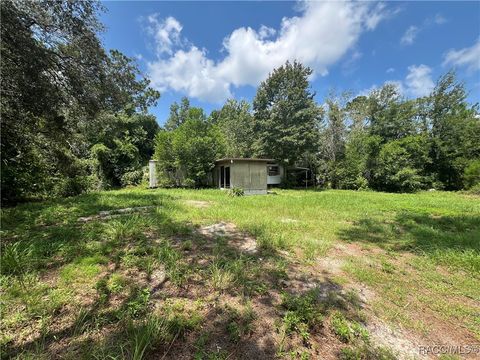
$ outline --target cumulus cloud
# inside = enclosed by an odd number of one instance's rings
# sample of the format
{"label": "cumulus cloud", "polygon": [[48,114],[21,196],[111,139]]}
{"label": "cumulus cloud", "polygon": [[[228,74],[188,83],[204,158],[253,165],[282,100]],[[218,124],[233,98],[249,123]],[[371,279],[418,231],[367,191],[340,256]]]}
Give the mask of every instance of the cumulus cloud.
{"label": "cumulus cloud", "polygon": [[237,28],[223,40],[222,49],[225,55],[222,59],[214,60],[209,57],[206,49],[200,49],[181,37],[182,26],[174,17],[159,21],[158,16],[149,18],[157,49],[157,59],[148,62],[148,70],[154,86],[162,91],[172,89],[209,102],[220,102],[231,96],[232,87],[246,85],[257,86],[275,68],[290,60],[298,60],[314,70],[313,77],[327,74],[329,66],[341,59],[355,44],[363,32],[374,29],[382,19],[390,15],[383,4],[374,6],[366,2],[300,2],[300,15],[282,19],[278,30],[264,26],[257,30],[247,27]]}
{"label": "cumulus cloud", "polygon": [[[428,95],[433,89],[435,85],[431,77],[432,69],[426,65],[423,64],[419,65],[412,65],[408,67],[408,72],[404,80],[388,80],[383,84],[390,84],[395,85],[400,95],[410,97],[419,97]],[[376,85],[372,85],[371,87],[360,91],[358,95],[367,95],[380,87]]]}
{"label": "cumulus cloud", "polygon": [[414,96],[426,96],[432,91],[435,86],[431,76],[432,69],[424,64],[418,66],[414,65],[408,67],[408,73],[405,80],[406,90],[408,93]]}
{"label": "cumulus cloud", "polygon": [[417,26],[413,26],[413,25],[406,30],[402,37],[400,41],[402,45],[409,45],[413,44],[414,41],[420,30]]}
{"label": "cumulus cloud", "polygon": [[466,66],[470,71],[480,70],[480,38],[475,44],[470,47],[465,48],[458,50],[453,49],[447,52],[444,57],[443,65],[445,66],[449,65],[460,66]]}
{"label": "cumulus cloud", "polygon": [[156,45],[157,54],[160,55],[164,53],[171,54],[173,47],[181,45],[180,33],[182,30],[182,26],[176,19],[172,17],[168,17],[162,20],[159,19],[159,14],[155,13],[147,17],[148,26],[148,30],[150,34],[154,37]]}

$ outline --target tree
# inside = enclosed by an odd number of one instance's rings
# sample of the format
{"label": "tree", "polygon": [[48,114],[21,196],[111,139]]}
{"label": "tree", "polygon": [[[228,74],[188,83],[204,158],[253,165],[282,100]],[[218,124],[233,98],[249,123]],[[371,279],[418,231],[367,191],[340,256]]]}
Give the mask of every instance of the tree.
{"label": "tree", "polygon": [[255,156],[275,158],[281,163],[292,166],[310,153],[316,152],[318,140],[318,129],[321,116],[321,110],[315,103],[313,99],[314,95],[309,88],[308,77],[312,74],[312,70],[295,61],[292,63],[288,62],[279,68],[274,70],[267,79],[260,84],[253,102],[255,137],[253,147]]}
{"label": "tree", "polygon": [[425,168],[429,161],[428,152],[428,142],[426,137],[421,135],[408,136],[398,140],[391,141],[383,145],[378,155],[378,159],[374,174],[374,185],[378,190],[401,192],[413,192],[425,188],[429,185],[430,180],[425,174]]}
{"label": "tree", "polygon": [[252,142],[254,137],[253,124],[253,118],[250,112],[250,106],[245,100],[239,101],[232,99],[227,101],[225,105],[218,111],[214,111],[210,116],[210,121],[216,124],[222,133],[225,140],[225,152],[224,156],[233,157],[251,157],[253,153],[252,146]]}
{"label": "tree", "polygon": [[91,157],[94,161],[94,175],[98,178],[100,187],[105,188],[139,184],[143,176],[142,168],[148,161],[152,157],[154,149],[154,138],[160,128],[152,115],[138,114],[128,115],[128,113],[114,114],[106,113],[102,115],[107,126],[101,129],[90,141],[94,144],[91,149]]}
{"label": "tree", "polygon": [[158,133],[155,140],[155,152],[154,157],[157,161],[157,168],[159,175],[160,183],[165,186],[176,186],[201,187],[210,185],[211,177],[211,172],[214,166],[215,161],[220,155],[224,153],[224,144],[222,134],[216,125],[206,120],[202,110],[191,108],[186,120],[172,131],[163,130]]}
{"label": "tree", "polygon": [[112,113],[126,111],[131,114],[137,111],[143,112],[159,98],[158,92],[148,87],[149,81],[141,76],[133,61],[116,50],[106,54],[96,34],[103,29],[97,18],[97,12],[103,10],[99,3],[89,0],[80,2],[62,1],[6,1],[0,3],[2,15],[1,30],[1,61],[2,91],[1,103],[2,119],[1,127],[2,137],[1,147],[2,157],[2,201],[14,201],[25,197],[52,194],[73,194],[87,189],[90,172],[87,159],[91,145],[88,141],[88,134],[104,127],[105,118],[97,116],[107,111]]}
{"label": "tree", "polygon": [[165,124],[165,130],[174,130],[181,125],[186,121],[189,115],[190,107],[190,103],[188,97],[183,97],[179,106],[175,101],[170,107],[170,114]]}
{"label": "tree", "polygon": [[417,128],[415,122],[415,101],[402,101],[397,85],[391,84],[385,84],[382,88],[373,91],[369,97],[368,112],[369,125],[371,134],[380,136],[384,142],[401,139],[406,136],[415,135]]}
{"label": "tree", "polygon": [[460,189],[464,186],[463,179],[464,170],[471,159],[480,158],[480,121],[478,117],[478,106],[470,106],[466,101],[467,96],[464,85],[456,80],[454,72],[449,72],[441,77],[432,93],[428,99],[429,110],[426,114],[426,121],[430,129],[430,155],[432,159],[430,170],[440,183],[448,190]]}

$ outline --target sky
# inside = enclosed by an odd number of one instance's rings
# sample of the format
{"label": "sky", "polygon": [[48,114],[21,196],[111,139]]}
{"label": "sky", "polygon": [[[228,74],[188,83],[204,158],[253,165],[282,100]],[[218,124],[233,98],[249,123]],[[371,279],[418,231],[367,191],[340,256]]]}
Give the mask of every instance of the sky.
{"label": "sky", "polygon": [[209,114],[212,110],[220,108],[227,98],[244,99],[251,102],[258,86],[272,70],[290,60],[297,60],[312,68],[311,87],[320,105],[332,90],[337,92],[350,91],[354,94],[365,94],[387,82],[394,82],[406,99],[428,94],[440,76],[450,69],[456,69],[458,78],[464,82],[469,93],[468,100],[472,103],[480,102],[480,1],[404,2],[362,2],[332,1],[298,2],[216,1],[212,2],[104,1],[106,11],[99,16],[106,28],[101,37],[106,49],[117,49],[136,60],[140,69],[151,81],[151,85],[162,94],[157,106],[150,109],[161,125],[167,119],[170,105],[184,96],[189,98],[193,106],[200,106]]}

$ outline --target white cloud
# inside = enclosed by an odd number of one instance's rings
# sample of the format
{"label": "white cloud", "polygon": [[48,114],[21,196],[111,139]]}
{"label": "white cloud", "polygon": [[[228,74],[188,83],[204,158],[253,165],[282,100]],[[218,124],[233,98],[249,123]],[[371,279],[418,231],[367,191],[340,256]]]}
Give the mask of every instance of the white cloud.
{"label": "white cloud", "polygon": [[425,96],[429,94],[433,89],[435,85],[431,77],[432,68],[422,64],[418,66],[414,65],[408,67],[408,73],[405,80],[406,92],[411,95],[416,96]]}
{"label": "white cloud", "polygon": [[[399,95],[411,97],[419,97],[428,95],[433,89],[435,85],[431,77],[432,69],[424,64],[419,65],[412,65],[408,67],[408,74],[404,80],[388,80],[383,84],[392,84],[396,86]],[[360,91],[358,95],[367,95],[380,87],[375,84],[368,88]]]}
{"label": "white cloud", "polygon": [[163,53],[172,54],[172,48],[181,44],[180,32],[182,31],[182,26],[176,19],[172,17],[168,17],[163,20],[159,20],[159,14],[155,13],[147,17],[148,25],[148,30],[154,37],[156,44],[157,55],[161,55]]}
{"label": "white cloud", "polygon": [[434,18],[433,20],[435,23],[436,24],[440,25],[446,23],[447,21],[448,20],[441,15],[442,14],[437,13]]}
{"label": "white cloud", "polygon": [[475,44],[470,47],[465,48],[458,50],[453,49],[447,52],[444,57],[443,65],[445,66],[449,65],[460,66],[466,66],[470,71],[480,70],[480,38]]}
{"label": "white cloud", "polygon": [[391,73],[395,72],[395,69],[391,67],[387,69],[386,72],[387,73]]}
{"label": "white cloud", "polygon": [[409,45],[413,44],[414,41],[420,30],[418,27],[412,25],[406,30],[402,37],[400,41],[402,45]]}
{"label": "white cloud", "polygon": [[231,95],[231,86],[258,85],[275,68],[290,60],[298,60],[315,70],[313,76],[326,75],[329,67],[343,57],[356,43],[362,33],[375,28],[381,20],[389,15],[384,5],[375,5],[365,2],[300,2],[300,15],[283,19],[278,30],[262,26],[258,31],[249,27],[237,28],[223,40],[224,58],[217,61],[210,59],[206,50],[201,49],[181,38],[182,25],[172,17],[160,22],[156,16],[149,20],[157,47],[157,59],[148,63],[148,67],[153,86],[162,91],[172,89],[209,102],[221,102]]}
{"label": "white cloud", "polygon": [[275,35],[276,34],[276,30],[272,28],[263,25],[260,27],[259,34],[259,38],[263,40],[271,37]]}

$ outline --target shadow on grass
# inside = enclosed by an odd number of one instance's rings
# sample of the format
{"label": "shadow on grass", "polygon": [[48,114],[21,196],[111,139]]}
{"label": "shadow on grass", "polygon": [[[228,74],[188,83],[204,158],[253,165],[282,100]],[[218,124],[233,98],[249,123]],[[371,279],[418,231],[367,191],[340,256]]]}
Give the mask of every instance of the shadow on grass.
{"label": "shadow on grass", "polygon": [[[109,194],[112,199],[106,199],[104,194],[93,194],[61,203],[63,207],[75,206],[75,211],[64,216],[74,219],[104,210],[131,206],[160,205],[155,212],[139,215],[127,215],[103,223],[99,219],[90,224],[62,223],[60,216],[55,225],[42,227],[34,226],[10,241],[28,236],[29,250],[17,262],[34,262],[32,266],[9,276],[20,277],[27,271],[49,271],[66,264],[80,266],[82,260],[99,254],[107,261],[100,264],[104,270],[94,280],[95,295],[92,302],[79,310],[73,303],[42,315],[54,321],[42,332],[32,332],[27,341],[7,343],[2,350],[2,358],[42,355],[47,358],[77,357],[82,358],[189,358],[237,358],[252,359],[276,357],[275,327],[250,327],[257,315],[263,319],[259,324],[280,322],[280,327],[288,320],[291,327],[285,337],[291,346],[305,346],[305,352],[319,347],[310,344],[322,329],[322,324],[314,322],[316,307],[324,315],[333,309],[343,310],[360,307],[359,300],[326,276],[316,280],[306,279],[304,285],[283,254],[276,251],[274,246],[265,246],[254,254],[246,254],[223,237],[212,237],[201,235],[188,223],[176,221],[170,212],[177,207],[171,198],[163,195],[137,194]],[[165,313],[166,303],[172,299],[179,302],[202,303],[202,309],[179,314],[174,304],[170,313]],[[112,293],[111,283],[114,275],[131,276],[125,287],[126,295],[118,297]],[[166,275],[166,281],[157,282],[151,275],[156,266],[161,267]],[[245,309],[247,303],[252,304],[252,312],[235,310],[229,305],[233,298]],[[34,203],[38,215],[59,203],[42,205]],[[314,333],[312,340],[300,339],[299,328]],[[35,318],[22,323],[22,327],[34,326]],[[284,293],[288,301],[279,304],[280,295]],[[257,229],[255,235],[262,237],[261,229]]]}
{"label": "shadow on grass", "polygon": [[387,250],[413,252],[431,257],[446,265],[452,265],[468,271],[480,271],[480,216],[465,215],[459,216],[434,216],[426,214],[415,214],[403,212],[399,214],[392,220],[380,220],[369,218],[365,218],[355,222],[353,226],[339,233],[340,238],[347,241],[374,244]]}

